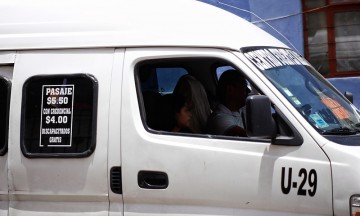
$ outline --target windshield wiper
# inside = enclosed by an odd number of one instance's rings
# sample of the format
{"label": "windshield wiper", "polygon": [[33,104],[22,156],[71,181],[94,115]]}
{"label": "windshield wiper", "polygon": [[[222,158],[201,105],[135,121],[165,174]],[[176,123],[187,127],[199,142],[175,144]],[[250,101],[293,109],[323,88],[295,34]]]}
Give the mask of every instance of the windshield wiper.
{"label": "windshield wiper", "polygon": [[358,133],[359,131],[360,130],[356,130],[345,127],[338,127],[340,128],[336,128],[326,131],[325,131],[321,134],[326,135],[354,135]]}

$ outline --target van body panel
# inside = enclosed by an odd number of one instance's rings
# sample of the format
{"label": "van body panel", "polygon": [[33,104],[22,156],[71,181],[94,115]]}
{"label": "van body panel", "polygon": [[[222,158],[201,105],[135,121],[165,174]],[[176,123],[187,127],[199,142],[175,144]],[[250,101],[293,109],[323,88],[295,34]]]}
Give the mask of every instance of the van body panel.
{"label": "van body panel", "polygon": [[360,150],[358,146],[351,146],[341,145],[331,142],[329,142],[323,147],[331,161],[332,173],[333,179],[333,183],[334,211],[334,215],[350,215],[349,208],[348,209],[350,196],[357,194],[360,194],[360,181],[355,177],[360,176],[360,173],[358,163],[360,156]]}
{"label": "van body panel", "polygon": [[10,51],[2,51],[4,52],[0,52],[0,64],[13,64],[15,61],[16,56],[16,52]]}
{"label": "van body panel", "polygon": [[101,203],[97,202],[95,206],[93,202],[80,202],[76,201],[72,202],[67,201],[65,202],[57,202],[59,201],[53,202],[45,201],[41,202],[33,201],[14,201],[10,203],[9,215],[26,216],[35,216],[58,215],[72,215],[76,216],[80,215],[84,215],[84,214],[92,216],[108,216],[108,202]]}
{"label": "van body panel", "polygon": [[[113,61],[114,49],[95,49],[91,50],[62,50],[24,51],[18,52],[15,65],[11,98],[9,150],[8,155],[10,210],[9,215],[27,215],[31,211],[34,215],[42,213],[44,214],[69,215],[72,211],[75,215],[80,213],[93,214],[100,212],[107,214],[109,206],[108,195],[108,175],[107,171],[108,141],[108,121],[110,86],[111,73]],[[32,77],[40,74],[49,76],[53,75],[82,74],[92,74],[103,85],[99,86],[98,95],[97,132],[96,147],[97,151],[93,152],[88,158],[59,158],[55,159],[45,158],[28,159],[21,152],[20,128],[22,108],[22,90],[25,81]]]}
{"label": "van body panel", "polygon": [[[135,78],[136,64],[146,59],[163,59],[186,57],[211,57],[225,59],[233,63],[248,75],[252,80],[281,110],[292,121],[294,117],[273,93],[271,89],[262,83],[257,74],[246,66],[234,55],[225,51],[213,49],[142,49],[127,49],[125,56],[124,71],[130,71],[125,73],[123,79],[129,81],[123,83],[121,128],[122,152],[128,153],[122,155],[123,175],[127,177],[123,181],[124,193],[124,215],[143,215],[160,214],[169,215],[179,211],[185,215],[208,215],[212,212],[226,211],[236,215],[240,214],[263,215],[264,211],[268,212],[317,215],[332,215],[332,207],[331,184],[331,174],[329,161],[323,151],[306,131],[300,123],[294,121],[294,125],[303,136],[304,142],[301,146],[296,147],[272,145],[268,142],[245,139],[231,140],[216,138],[185,136],[174,136],[149,132],[143,124],[140,113]],[[168,188],[160,190],[141,189],[138,184],[138,173],[143,170],[164,172],[168,175],[169,183]],[[315,172],[319,183],[314,196],[298,196],[296,192],[302,178],[301,170]],[[289,181],[292,188],[288,194],[284,194],[281,189],[282,177]],[[287,179],[289,172],[293,172]],[[254,209],[259,211],[254,214]]]}
{"label": "van body panel", "polygon": [[[122,167],[121,158],[122,158],[121,153],[121,109],[122,83],[124,54],[125,49],[116,49],[114,55],[114,60],[113,69],[111,77],[111,92],[110,96],[109,117],[109,140],[108,163],[108,176],[112,175],[111,174],[111,169],[114,167]],[[122,194],[118,194],[113,192],[109,186],[109,199],[110,203],[109,216],[123,216],[123,199]],[[111,185],[110,179],[108,184]]]}
{"label": "van body panel", "polygon": [[0,17],[1,30],[0,50],[44,49],[103,47],[175,46],[202,47],[220,47],[237,50],[241,47],[248,46],[263,46],[270,45],[284,47],[285,45],[260,29],[239,17],[225,11],[202,2],[189,0],[174,1],[158,0],[149,2],[140,0],[128,1],[85,1],[67,2],[61,1],[49,2],[45,0],[40,0],[33,4],[23,0],[0,3],[1,12]]}

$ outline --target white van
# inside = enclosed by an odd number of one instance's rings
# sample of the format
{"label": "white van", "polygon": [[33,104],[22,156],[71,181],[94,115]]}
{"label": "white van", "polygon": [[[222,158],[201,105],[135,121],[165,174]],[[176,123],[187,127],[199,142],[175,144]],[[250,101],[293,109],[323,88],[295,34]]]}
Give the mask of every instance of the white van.
{"label": "white van", "polygon": [[[127,216],[146,215],[360,215],[360,159],[359,113],[352,104],[316,72],[304,58],[268,34],[238,17],[215,7],[197,1],[185,0],[50,1],[44,0],[26,1],[13,0],[1,3],[0,24],[0,131],[0,216],[54,215],[58,216],[89,215],[123,215]],[[158,129],[151,122],[151,107],[159,105],[158,99],[172,93],[180,77],[189,74],[202,84],[208,100],[204,102],[212,111],[217,103],[216,88],[220,74],[229,68],[238,69],[246,78],[252,94],[247,98],[246,119],[247,137],[240,137],[210,134],[202,127],[202,132],[184,133],[170,132]]]}

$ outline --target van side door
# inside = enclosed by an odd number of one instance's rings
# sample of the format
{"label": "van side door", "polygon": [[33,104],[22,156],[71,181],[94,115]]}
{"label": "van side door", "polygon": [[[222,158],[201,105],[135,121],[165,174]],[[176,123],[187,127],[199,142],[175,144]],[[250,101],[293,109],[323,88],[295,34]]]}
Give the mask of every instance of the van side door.
{"label": "van side door", "polygon": [[[330,162],[322,150],[279,97],[259,78],[260,74],[254,70],[250,70],[238,57],[227,51],[215,49],[175,48],[135,48],[126,50],[125,56],[122,92],[121,121],[122,164],[124,208],[124,215],[224,215],[332,215],[332,202]],[[225,136],[211,134],[205,131],[201,133],[192,133],[188,131],[176,132],[162,128],[157,129],[157,124],[165,121],[165,112],[155,115],[159,117],[157,121],[151,122],[151,114],[147,101],[153,102],[151,106],[162,103],[164,95],[172,94],[181,75],[189,74],[201,82],[207,92],[208,102],[212,110],[216,109],[216,89],[216,69],[225,64],[242,72],[261,94],[268,96],[274,106],[283,113],[287,123],[301,136],[302,142],[297,146],[273,145],[270,139]],[[147,99],[149,91],[153,93],[151,99]]]}
{"label": "van side door", "polygon": [[109,107],[111,82],[114,54],[114,48],[104,49],[75,49],[53,50],[38,50],[18,51],[16,59],[12,87],[10,119],[11,124],[10,131],[8,159],[9,172],[8,176],[10,204],[8,215],[26,216],[39,215],[109,215],[109,175],[108,166],[109,140],[108,136],[109,126]]}

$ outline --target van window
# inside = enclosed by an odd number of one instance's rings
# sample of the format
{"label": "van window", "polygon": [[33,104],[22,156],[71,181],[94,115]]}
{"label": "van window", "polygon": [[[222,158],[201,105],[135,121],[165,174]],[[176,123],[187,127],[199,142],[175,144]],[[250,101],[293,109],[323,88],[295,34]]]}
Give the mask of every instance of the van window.
{"label": "van window", "polygon": [[141,74],[141,79],[142,81],[141,86],[142,90],[147,91],[151,91],[158,92],[162,94],[167,94],[172,93],[174,89],[176,84],[180,77],[188,73],[186,69],[181,67],[154,67],[153,69],[148,71]]}
{"label": "van window", "polygon": [[[138,83],[141,97],[138,97],[143,100],[142,117],[146,128],[155,130],[157,132],[170,132],[175,135],[192,134],[190,135],[208,134],[221,135],[216,133],[211,126],[207,124],[212,111],[216,109],[219,102],[216,95],[216,90],[219,76],[225,71],[230,69],[234,69],[233,65],[226,61],[214,58],[195,58],[175,59],[154,60],[145,62],[140,64],[137,69]],[[170,68],[169,65],[176,65]],[[237,71],[241,74],[243,72]]]}
{"label": "van window", "polygon": [[21,147],[23,154],[27,157],[83,157],[88,156],[94,151],[96,142],[97,92],[98,88],[96,79],[90,75],[84,74],[77,74],[73,75],[34,76],[27,80],[23,86],[23,90],[21,134]]}
{"label": "van window", "polygon": [[0,156],[4,155],[7,151],[8,135],[9,115],[10,96],[11,86],[11,82],[7,78],[1,77],[0,78]]}

